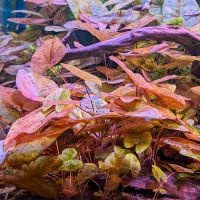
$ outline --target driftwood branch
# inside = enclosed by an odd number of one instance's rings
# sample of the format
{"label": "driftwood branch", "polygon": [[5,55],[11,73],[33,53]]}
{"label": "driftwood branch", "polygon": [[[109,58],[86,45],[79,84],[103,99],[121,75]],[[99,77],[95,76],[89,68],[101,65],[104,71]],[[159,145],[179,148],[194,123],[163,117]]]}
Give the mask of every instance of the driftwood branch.
{"label": "driftwood branch", "polygon": [[154,26],[150,27],[146,27],[130,31],[120,36],[106,41],[100,42],[97,43],[83,48],[66,50],[66,54],[64,58],[64,60],[72,60],[90,57],[91,56],[97,56],[111,52],[111,51],[119,49],[123,47],[127,47],[139,41],[155,40],[160,41],[172,41],[182,45],[188,50],[191,55],[200,55],[200,36],[197,35],[184,28],[180,27],[172,26]]}

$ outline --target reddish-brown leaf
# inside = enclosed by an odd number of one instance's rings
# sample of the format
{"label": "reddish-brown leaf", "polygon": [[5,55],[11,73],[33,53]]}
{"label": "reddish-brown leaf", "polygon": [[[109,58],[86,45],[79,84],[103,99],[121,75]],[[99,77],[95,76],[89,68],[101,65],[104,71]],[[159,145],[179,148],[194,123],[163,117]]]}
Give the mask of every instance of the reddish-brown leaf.
{"label": "reddish-brown leaf", "polygon": [[102,66],[98,66],[97,68],[96,66],[96,70],[100,72],[107,77],[112,80],[113,79],[122,75],[122,72],[116,69],[112,69],[107,67]]}
{"label": "reddish-brown leaf", "polygon": [[115,32],[114,32],[110,30],[106,30],[102,31],[96,29],[91,25],[87,23],[84,23],[80,21],[76,20],[77,21],[73,21],[67,22],[64,26],[65,28],[72,29],[72,28],[75,29],[85,30],[89,32],[93,35],[98,39],[101,41],[107,40],[112,38],[113,37],[119,33]]}
{"label": "reddish-brown leaf", "polygon": [[153,23],[157,23],[158,19],[157,18],[153,16],[147,16],[149,15],[145,16],[138,20],[129,24],[122,29],[128,30],[127,29],[133,30],[131,29],[134,29],[141,28],[148,25],[149,24],[155,22]]}
{"label": "reddish-brown leaf", "polygon": [[10,107],[14,107],[18,109],[19,110],[21,110],[29,112],[37,108],[40,104],[39,102],[33,101],[29,99],[28,99],[21,94],[21,92],[15,89],[6,87],[0,86],[0,101]]}
{"label": "reddish-brown leaf", "polygon": [[0,86],[0,100],[4,103],[8,104],[9,105],[15,105],[13,101],[12,97],[16,90],[12,88]]}
{"label": "reddish-brown leaf", "polygon": [[128,69],[124,63],[117,58],[113,56],[110,56],[110,59],[118,64],[128,75],[132,80],[137,87],[143,89],[149,94],[154,94],[161,103],[168,108],[173,109],[182,109],[186,107],[186,100],[190,100],[188,99],[183,97],[172,92],[172,91],[165,88],[162,88],[155,85],[146,81],[142,76],[142,75],[134,73],[129,69]]}
{"label": "reddish-brown leaf", "polygon": [[11,22],[19,24],[34,25],[43,25],[48,22],[52,20],[53,19],[49,19],[33,18],[9,18],[8,21]]}
{"label": "reddish-brown leaf", "polygon": [[183,167],[179,165],[173,164],[169,164],[170,166],[178,172],[181,173],[194,173],[191,169]]}
{"label": "reddish-brown leaf", "polygon": [[26,98],[38,101],[43,101],[45,97],[56,89],[58,88],[57,84],[53,81],[49,79],[34,72],[28,68],[26,68],[18,71],[18,73],[16,77],[16,83],[18,88],[21,92]]}
{"label": "reddish-brown leaf", "polygon": [[52,39],[46,40],[42,45],[33,55],[31,61],[31,67],[33,70],[34,71],[40,74],[42,74],[49,68],[54,66],[60,62],[64,56],[65,54],[65,45],[61,42],[59,38],[55,37]]}
{"label": "reddish-brown leaf", "polygon": [[[27,138],[23,135],[35,133],[37,131],[42,127],[47,124],[50,120],[64,117],[65,116],[69,113],[69,110],[66,110],[62,112],[57,113],[54,111],[48,115],[42,112],[41,109],[42,108],[39,108],[26,115],[25,116],[20,118],[13,123],[6,138],[4,142],[4,146],[6,150],[8,149],[12,149],[16,144],[23,140],[25,142]],[[72,109],[71,107],[70,110]]]}
{"label": "reddish-brown leaf", "polygon": [[200,96],[200,86],[196,86],[196,87],[191,88],[191,91],[199,96]]}
{"label": "reddish-brown leaf", "polygon": [[65,0],[24,0],[25,2],[29,2],[37,4],[48,5],[52,5],[50,4],[57,5],[67,5],[67,1]]}
{"label": "reddish-brown leaf", "polygon": [[0,72],[1,72],[5,65],[4,63],[0,63]]}
{"label": "reddish-brown leaf", "polygon": [[196,143],[190,140],[178,137],[169,137],[171,138],[163,139],[164,143],[169,145],[173,148],[179,151],[179,153],[183,155],[194,159],[199,161],[200,160],[199,156],[200,152],[200,148],[199,144]]}
{"label": "reddish-brown leaf", "polygon": [[65,64],[62,63],[62,65],[65,69],[69,71],[76,76],[86,81],[92,82],[99,86],[100,88],[102,85],[101,79],[94,75],[89,73],[74,66],[73,65]]}
{"label": "reddish-brown leaf", "polygon": [[138,118],[155,119],[167,119],[176,120],[176,116],[168,109],[161,107],[153,105],[149,105],[145,103],[139,103],[139,104],[135,106],[135,111],[129,112],[124,112],[123,114],[126,116]]}

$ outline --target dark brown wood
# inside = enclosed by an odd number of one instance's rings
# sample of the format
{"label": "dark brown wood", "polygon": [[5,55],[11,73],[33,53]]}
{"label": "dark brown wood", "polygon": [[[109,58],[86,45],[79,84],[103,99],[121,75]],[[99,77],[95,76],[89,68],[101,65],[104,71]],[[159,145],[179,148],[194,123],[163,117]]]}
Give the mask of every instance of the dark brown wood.
{"label": "dark brown wood", "polygon": [[188,50],[191,55],[199,55],[200,49],[200,36],[195,34],[188,30],[182,27],[181,27],[165,25],[163,26],[158,26],[146,27],[130,31],[120,36],[106,41],[100,42],[97,43],[86,47],[77,49],[70,49],[66,50],[66,54],[64,58],[64,60],[72,60],[84,58],[92,56],[97,56],[108,53],[121,48],[129,46],[139,41],[155,40],[160,41],[172,41],[182,45]]}

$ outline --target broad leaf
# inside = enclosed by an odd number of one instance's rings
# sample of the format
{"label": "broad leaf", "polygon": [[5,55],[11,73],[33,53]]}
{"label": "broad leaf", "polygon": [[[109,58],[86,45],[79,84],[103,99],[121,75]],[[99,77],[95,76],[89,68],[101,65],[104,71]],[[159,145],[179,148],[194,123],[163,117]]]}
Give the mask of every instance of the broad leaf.
{"label": "broad leaf", "polygon": [[126,1],[123,0],[121,1],[120,1],[113,7],[112,11],[116,12],[117,11],[121,9],[134,2],[136,0],[124,0]]}
{"label": "broad leaf", "polygon": [[191,88],[191,91],[199,96],[200,96],[200,86],[196,86],[196,87]]}
{"label": "broad leaf", "polygon": [[26,98],[38,101],[43,101],[45,97],[58,88],[57,84],[53,81],[42,76],[34,72],[28,68],[24,68],[26,69],[20,69],[17,74],[16,79],[16,83],[18,88],[21,92]]}
{"label": "broad leaf", "polygon": [[114,152],[110,153],[106,159],[105,158],[104,165],[105,169],[115,169],[119,168],[120,160]]}
{"label": "broad leaf", "polygon": [[45,40],[41,47],[40,46],[37,50],[33,55],[31,61],[31,66],[32,70],[40,74],[43,74],[49,68],[54,66],[60,62],[64,56],[65,54],[65,45],[63,44],[62,43],[59,38],[55,37],[52,39]]}
{"label": "broad leaf", "polygon": [[152,106],[142,102],[141,103],[137,103],[139,104],[135,106],[135,111],[129,112],[124,113],[125,116],[133,117],[138,118],[155,119],[168,119],[175,120],[176,118],[176,116],[168,109],[161,107],[152,105]]}
{"label": "broad leaf", "polygon": [[123,171],[125,169],[123,168],[128,169],[131,171],[133,177],[137,177],[139,174],[141,170],[141,166],[140,162],[136,156],[132,153],[128,153],[124,158],[122,161],[122,165],[121,167]]}
{"label": "broad leaf", "polygon": [[67,4],[66,0],[47,0],[49,1],[45,0],[24,0],[25,2],[29,2],[45,6],[48,6],[52,4],[55,5],[67,5]]}
{"label": "broad leaf", "polygon": [[73,148],[68,148],[63,150],[61,155],[59,156],[64,162],[70,160],[74,159],[77,155],[77,151]]}
{"label": "broad leaf", "polygon": [[2,139],[0,142],[0,166],[3,164],[6,158],[8,152],[6,151],[4,151],[3,144],[4,146],[4,142]]}
{"label": "broad leaf", "polygon": [[62,163],[61,160],[55,157],[47,156],[42,156],[40,157],[34,161],[33,161],[28,164],[24,164],[22,169],[20,169],[8,167],[4,172],[4,173],[1,178],[3,180],[7,183],[10,184],[16,185],[21,188],[25,189],[41,196],[43,196],[49,198],[55,198],[58,196],[58,192],[55,184],[44,181],[42,176],[47,174],[53,171],[59,167]]}
{"label": "broad leaf", "polygon": [[80,15],[80,14],[93,15],[102,15],[102,14],[107,12],[108,11],[104,5],[103,7],[103,3],[99,0],[87,0],[83,1],[79,0],[67,0],[69,6],[72,12],[76,19],[79,19]]}
{"label": "broad leaf", "polygon": [[63,68],[64,68],[72,73],[78,77],[86,81],[92,82],[96,83],[100,88],[102,85],[101,79],[89,73],[79,69],[79,68],[76,67],[72,65],[66,64],[62,64]]}
{"label": "broad leaf", "polygon": [[183,167],[179,165],[173,164],[169,164],[170,166],[178,172],[181,173],[193,173],[195,172],[191,169]]}
{"label": "broad leaf", "polygon": [[147,93],[154,94],[161,103],[168,108],[175,109],[182,109],[186,107],[186,100],[188,100],[188,99],[176,94],[175,94],[169,90],[168,89],[159,87],[146,81],[141,75],[137,73],[138,74],[133,73],[130,69],[128,69],[124,63],[117,58],[113,56],[110,56],[110,59],[115,62],[125,71],[135,84],[135,86],[136,86],[145,90]]}
{"label": "broad leaf", "polygon": [[17,110],[2,102],[0,102],[0,119],[5,123],[10,124],[14,122],[19,118],[20,118],[20,115],[18,111]]}
{"label": "broad leaf", "polygon": [[177,150],[178,150],[181,155],[189,157],[199,161],[200,159],[200,148],[198,144],[190,140],[182,138],[175,137],[171,137],[171,138],[164,139],[164,143],[169,145],[173,148]]}
{"label": "broad leaf", "polygon": [[61,166],[59,170],[70,172],[76,171],[80,169],[81,169],[82,165],[83,167],[83,162],[80,160],[76,160],[76,159],[74,160],[69,160],[64,162],[62,166]]}
{"label": "broad leaf", "polygon": [[[57,100],[61,100],[62,102],[62,100],[68,102],[66,101],[70,100],[70,91],[66,89],[62,88],[58,88],[55,90],[46,97],[43,103],[42,109],[44,113],[45,112],[51,108],[51,105],[48,106],[48,104],[52,102]],[[55,108],[56,112],[60,112],[67,107],[67,105],[57,104],[56,103]]]}
{"label": "broad leaf", "polygon": [[114,146],[114,152],[117,157],[121,159],[125,157],[127,153],[130,153],[130,151],[126,149],[124,149],[118,146]]}
{"label": "broad leaf", "polygon": [[140,154],[146,150],[150,145],[152,141],[152,136],[150,131],[145,131],[147,132],[138,133],[128,134],[128,135],[124,137],[124,146],[127,148],[131,148],[135,145],[136,145],[135,150],[137,154]]}
{"label": "broad leaf", "polygon": [[[4,143],[5,147],[5,149],[13,148],[18,142],[18,140],[21,141],[21,137],[25,136],[24,135],[24,133],[30,134],[29,137],[33,139],[34,136],[30,133],[33,133],[37,131],[42,127],[48,123],[51,119],[59,117],[57,118],[60,118],[66,116],[66,114],[68,111],[61,113],[59,113],[53,112],[48,115],[44,114],[41,110],[41,108],[39,108],[28,114],[23,117],[20,118],[13,123],[6,138]],[[27,139],[26,137],[23,138]],[[54,130],[55,132],[57,131],[55,130]]]}
{"label": "broad leaf", "polygon": [[182,1],[176,0],[165,0],[163,4],[162,11],[163,17],[163,21],[166,23],[168,23],[173,20],[179,18],[177,17],[182,17],[183,19],[183,24],[187,26],[191,27],[200,22],[200,16],[192,16],[190,15],[199,12],[200,9],[196,0],[180,0]]}
{"label": "broad leaf", "polygon": [[87,23],[84,23],[80,21],[77,20],[75,21],[66,22],[68,23],[64,24],[64,27],[70,30],[71,29],[76,29],[85,30],[92,34],[93,35],[98,39],[101,41],[104,41],[110,39],[114,36],[118,34],[119,33],[114,32],[110,30],[107,30],[101,31],[95,28],[91,25]]}
{"label": "broad leaf", "polygon": [[80,4],[79,6],[80,0],[67,0],[67,2],[75,18],[78,19],[80,15]]}
{"label": "broad leaf", "polygon": [[162,181],[166,183],[167,181],[167,176],[158,166],[154,165],[152,165],[152,171],[153,175],[158,182],[160,183]]}
{"label": "broad leaf", "polygon": [[106,191],[111,192],[115,190],[119,187],[119,185],[122,181],[122,179],[116,174],[112,174],[108,180],[107,185],[106,183],[105,189]]}
{"label": "broad leaf", "polygon": [[83,167],[81,168],[80,172],[77,177],[77,180],[79,184],[81,184],[95,176],[97,173],[97,166],[93,163],[84,163]]}
{"label": "broad leaf", "polygon": [[35,18],[9,18],[8,21],[11,22],[19,24],[34,25],[43,25],[50,21],[51,21],[51,19],[47,19]]}
{"label": "broad leaf", "polygon": [[14,13],[22,13],[32,16],[36,16],[41,18],[45,17],[43,15],[37,12],[26,10],[15,10],[11,12]]}
{"label": "broad leaf", "polygon": [[153,16],[147,16],[149,15],[145,16],[138,20],[129,24],[122,29],[125,30],[129,30],[129,29],[131,30],[139,28],[141,28],[148,25],[149,24],[154,23],[152,22],[157,22],[158,20],[157,18]]}
{"label": "broad leaf", "polygon": [[[55,127],[49,127],[49,128],[44,131],[45,132],[38,133],[38,135],[24,134],[19,135],[18,138],[14,138],[14,140],[8,141],[7,138],[4,142],[4,149],[9,150],[9,153],[6,160],[9,164],[11,166],[18,167],[33,160],[34,160],[44,151],[56,140],[58,136],[66,130],[66,128],[60,128],[59,130]],[[9,141],[8,142],[8,143],[5,142]]]}

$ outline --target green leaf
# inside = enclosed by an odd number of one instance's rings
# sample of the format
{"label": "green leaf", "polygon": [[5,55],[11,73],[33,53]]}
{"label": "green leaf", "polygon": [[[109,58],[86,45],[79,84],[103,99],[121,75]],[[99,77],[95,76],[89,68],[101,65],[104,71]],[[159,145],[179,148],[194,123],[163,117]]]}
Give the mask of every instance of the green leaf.
{"label": "green leaf", "polygon": [[5,183],[18,186],[19,187],[27,190],[38,195],[49,198],[56,198],[58,194],[56,184],[49,182],[48,182],[43,179],[43,175],[46,175],[60,167],[62,164],[62,159],[61,161],[58,157],[52,156],[41,156],[34,161],[33,161],[27,164],[24,164],[19,168],[8,167],[5,169],[1,178]]}
{"label": "green leaf", "polygon": [[114,146],[114,152],[117,157],[120,158],[120,159],[125,157],[127,153],[130,153],[130,150],[124,149],[118,146]]}
{"label": "green leaf", "polygon": [[79,19],[81,11],[80,10],[80,0],[67,0],[67,2],[73,14],[76,19]]}
{"label": "green leaf", "polygon": [[34,160],[39,157],[40,154],[49,146],[56,140],[57,136],[55,135],[51,137],[45,136],[32,137],[32,140],[16,145],[13,150],[9,152],[7,156],[7,161],[9,165],[14,167],[18,167],[24,164],[28,163],[33,160]]}
{"label": "green leaf", "polygon": [[137,177],[139,174],[141,170],[141,166],[140,162],[136,156],[132,153],[128,153],[124,158],[122,161],[122,165],[121,167],[122,171],[126,171],[128,168],[131,172],[133,177]]}
{"label": "green leaf", "polygon": [[83,165],[83,162],[80,160],[75,160],[77,159],[73,160],[69,160],[65,162],[64,163],[60,168],[60,170],[70,172],[79,170]]}
{"label": "green leaf", "polygon": [[120,161],[119,159],[113,151],[112,153],[110,153],[107,157],[104,162],[104,165],[105,169],[110,169],[114,168],[114,169],[119,167]]}
{"label": "green leaf", "polygon": [[77,151],[73,148],[67,148],[63,150],[61,155],[59,156],[64,162],[70,160],[74,159],[77,155]]}
{"label": "green leaf", "polygon": [[84,163],[83,167],[82,168],[80,173],[78,174],[77,179],[78,183],[81,184],[83,183],[97,174],[97,166],[93,163]]}
{"label": "green leaf", "polygon": [[153,175],[158,182],[159,182],[160,184],[161,180],[166,183],[167,181],[167,176],[158,166],[154,165],[152,165],[152,171]]}
{"label": "green leaf", "polygon": [[137,145],[138,138],[138,134],[141,134],[139,133],[132,133],[134,134],[129,134],[125,135],[124,140],[124,144],[125,148],[132,148],[136,143]]}
{"label": "green leaf", "polygon": [[152,136],[150,131],[145,131],[147,132],[144,132],[139,136],[137,144],[135,150],[137,154],[140,154],[146,150],[151,144],[152,140]]}
{"label": "green leaf", "polygon": [[152,136],[150,131],[144,131],[146,132],[139,133],[135,133],[127,135],[124,138],[124,146],[127,148],[131,148],[135,145],[136,145],[135,150],[137,154],[140,154],[146,150],[150,145],[152,141]]}
{"label": "green leaf", "polygon": [[59,168],[63,163],[61,159],[57,157],[51,156],[39,156],[35,161],[29,162],[31,163],[27,165],[23,165],[20,167],[26,171],[28,176],[41,177],[44,175],[46,175],[51,172]]}
{"label": "green leaf", "polygon": [[[69,90],[65,89],[64,89],[60,95],[58,99],[59,100],[70,100],[70,95],[71,95]],[[55,109],[57,112],[60,112],[66,107],[68,106],[64,105],[56,104]]]}

